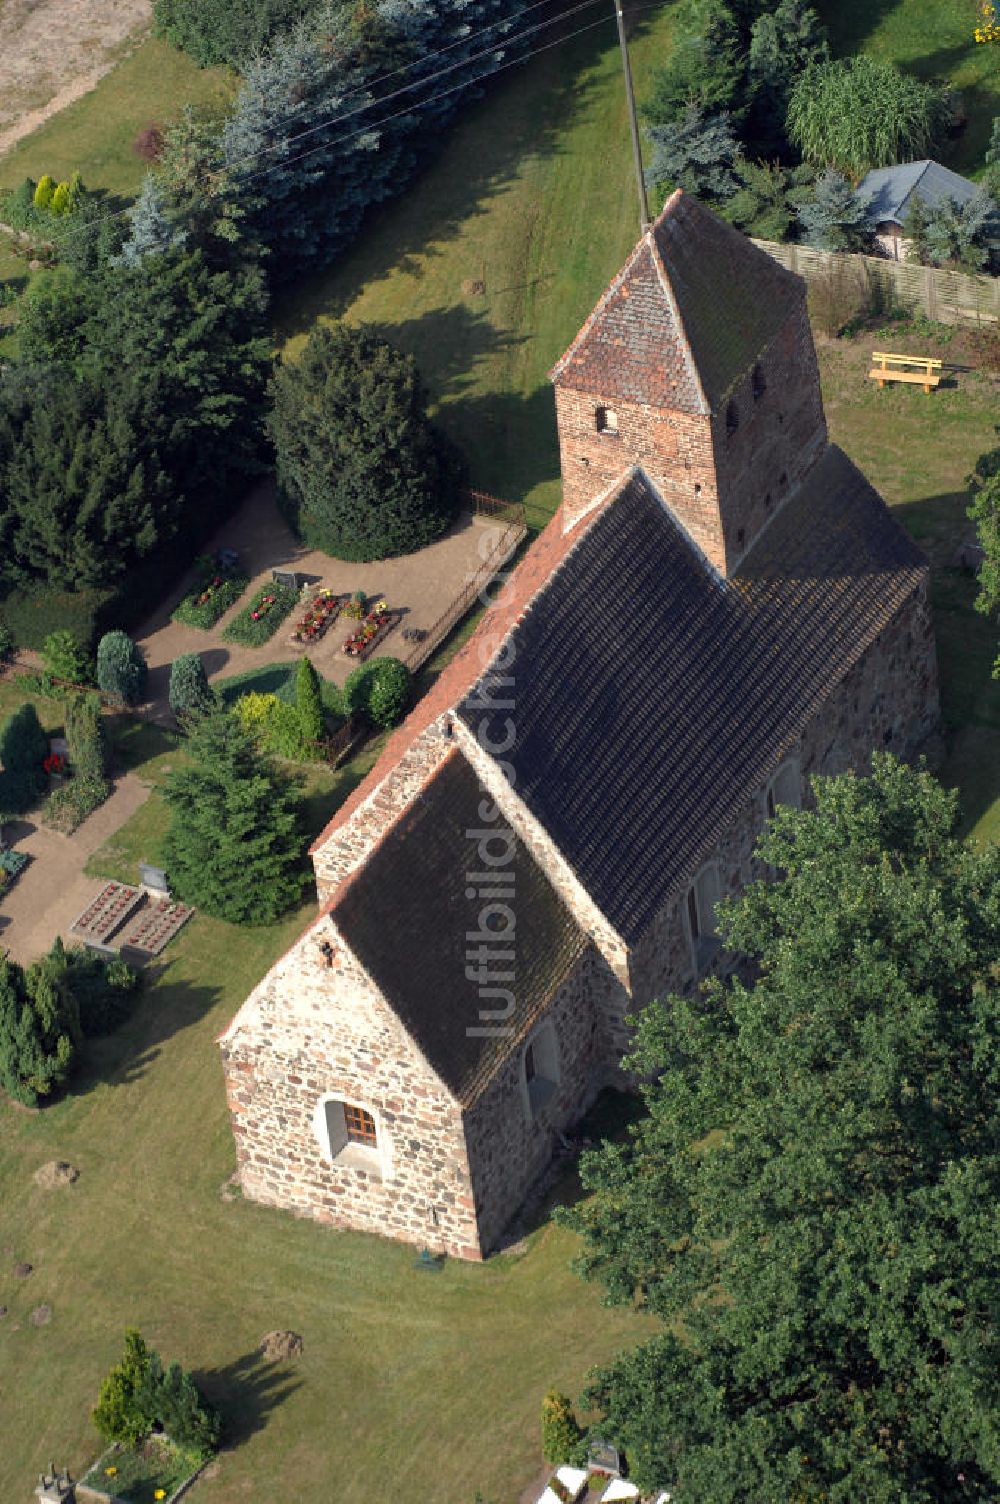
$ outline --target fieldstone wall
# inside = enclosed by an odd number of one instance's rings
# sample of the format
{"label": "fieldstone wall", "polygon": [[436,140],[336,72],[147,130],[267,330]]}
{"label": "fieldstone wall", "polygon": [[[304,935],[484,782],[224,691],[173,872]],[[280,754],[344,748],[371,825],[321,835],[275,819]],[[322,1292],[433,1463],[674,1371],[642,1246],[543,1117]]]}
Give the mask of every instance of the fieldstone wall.
{"label": "fieldstone wall", "polygon": [[[608,1015],[616,1008],[620,1014],[628,998],[597,951],[588,947],[528,1038],[519,1042],[465,1118],[470,1170],[475,1191],[481,1244],[485,1252],[494,1246],[552,1157],[558,1133],[567,1131],[584,1113],[610,1078]],[[536,1112],[531,1108],[525,1075],[525,1046],[548,1026],[555,1032],[559,1079],[550,1097]]]}
{"label": "fieldstone wall", "polygon": [[[730,432],[728,399],[713,415],[693,415],[561,387],[556,379],[556,409],[563,481],[564,512],[567,528],[610,494],[632,465],[640,465],[679,522],[720,573],[731,574],[755,537],[788,498],[823,452],[827,439],[818,370],[803,290],[800,307],[730,394],[738,425]],[[598,431],[598,408],[612,408],[617,419],[617,431]]]}
{"label": "fieldstone wall", "polygon": [[[310,930],[258,986],[220,1041],[241,1185],[246,1197],[333,1225],[375,1232],[465,1258],[480,1258],[481,1252],[461,1109],[428,1065],[344,943],[330,918]],[[316,1110],[327,1096],[362,1106],[376,1118],[381,1165],[366,1164],[351,1148],[331,1163],[316,1133]],[[333,965],[327,967],[318,947],[325,940],[334,947]]]}

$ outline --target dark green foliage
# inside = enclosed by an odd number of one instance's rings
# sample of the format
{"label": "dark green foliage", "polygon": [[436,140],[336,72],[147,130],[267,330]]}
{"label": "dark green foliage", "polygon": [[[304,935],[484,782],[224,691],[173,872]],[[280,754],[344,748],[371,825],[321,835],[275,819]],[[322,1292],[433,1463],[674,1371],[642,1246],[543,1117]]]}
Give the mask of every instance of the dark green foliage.
{"label": "dark green foliage", "polygon": [[307,880],[302,866],[305,843],[299,820],[298,799],[294,785],[256,752],[252,741],[226,710],[212,707],[194,723],[188,745],[190,764],[171,773],[162,790],[173,817],[163,850],[172,885],[181,900],[233,923],[266,923],[279,916],[300,897]]}
{"label": "dark green foliage", "polygon": [[298,593],[289,587],[271,582],[261,587],[226,628],[224,634],[225,639],[249,646],[259,646],[268,641],[297,604],[299,599]]}
{"label": "dark green foliage", "polygon": [[65,952],[67,983],[74,999],[81,1033],[84,1038],[105,1036],[118,1028],[129,1014],[141,986],[141,976],[119,958],[107,960],[83,949],[75,947]]}
{"label": "dark green foliage", "polygon": [[300,723],[302,737],[306,743],[315,744],[321,741],[324,733],[324,716],[319,677],[309,658],[304,655],[299,663],[296,675],[296,706]]}
{"label": "dark green foliage", "polygon": [[409,670],[399,660],[389,657],[379,657],[359,666],[348,675],[343,692],[344,705],[347,712],[379,729],[386,729],[399,723],[405,714],[412,692],[412,677]]}
{"label": "dark green foliage", "polygon": [[107,749],[99,695],[92,693],[70,695],[65,701],[65,731],[71,767],[76,778],[104,780],[107,770]]}
{"label": "dark green foliage", "polygon": [[42,729],[34,705],[27,701],[10,715],[0,727],[0,810],[9,815],[22,813],[31,806],[45,789],[47,781],[42,764],[49,751],[48,737]]}
{"label": "dark green foliage", "polygon": [[945,106],[939,90],[866,54],[843,60],[826,61],[806,69],[791,89],[786,125],[789,139],[814,166],[834,168],[857,181],[870,168],[927,156],[942,125]]}
{"label": "dark green foliage", "polygon": [[800,205],[798,212],[806,243],[831,251],[862,251],[870,247],[871,233],[866,221],[866,206],[857,197],[849,181],[842,174],[831,168],[820,174],[816,181],[812,196]]}
{"label": "dark green foliage", "polygon": [[426,416],[426,397],[413,360],[380,339],[372,328],[321,324],[314,329],[299,361],[280,365],[272,385],[271,435],[276,449],[280,500],[292,526],[312,546],[342,559],[365,560],[387,557],[415,550],[442,534],[454,516],[461,497],[462,470],[446,441]]}
{"label": "dark green foliage", "polygon": [[145,1419],[147,1431],[158,1423],[173,1442],[192,1451],[202,1460],[213,1454],[219,1442],[221,1426],[219,1417],[202,1397],[192,1377],[174,1361],[165,1370],[158,1354],[153,1350],[142,1373],[136,1398],[138,1409]]}
{"label": "dark green foliage", "polygon": [[[975,521],[978,541],[984,552],[984,559],[978,575],[978,591],[975,603],[976,610],[995,619],[1000,619],[1000,446],[981,455],[971,478],[972,500],[968,515]],[[993,676],[1000,679],[1000,656],[994,665]]]}
{"label": "dark green foliage", "polygon": [[693,106],[703,115],[711,117],[723,112],[729,117],[742,111],[746,89],[746,47],[736,18],[731,7],[722,0],[687,0],[677,10],[676,35],[668,63],[653,74],[651,94],[645,105],[645,115],[652,126],[674,123]]}
{"label": "dark green foliage", "polygon": [[224,569],[216,565],[210,558],[202,557],[195,561],[196,583],[191,592],[182,599],[172,614],[171,620],[206,630],[210,629],[243,594],[249,582],[249,577],[240,570]]}
{"label": "dark green foliage", "polygon": [[677,187],[709,202],[729,198],[739,186],[734,170],[739,148],[729,117],[725,114],[706,116],[699,105],[691,104],[672,122],[649,127],[647,134],[653,146],[652,160],[646,174],[649,182],[657,187],[662,199]]}
{"label": "dark green foliage", "polygon": [[12,658],[16,650],[16,643],[12,631],[0,620],[0,666]]}
{"label": "dark green foliage", "polygon": [[49,954],[24,970],[14,962],[0,958],[0,1085],[13,1099],[32,1106],[55,1092],[67,1079],[73,1067],[80,1036],[79,1018],[73,996],[67,982],[65,954],[59,939]]}
{"label": "dark green foliage", "polygon": [[779,241],[787,239],[797,220],[798,209],[813,178],[813,170],[807,166],[787,170],[778,163],[750,162],[740,157],[735,164],[735,175],[740,185],[735,192],[720,208],[719,212],[748,235]]}
{"label": "dark green foliage", "polygon": [[131,1328],[126,1331],[123,1358],[109,1372],[102,1383],[97,1405],[92,1413],[92,1420],[100,1435],[108,1442],[120,1442],[129,1447],[135,1447],[149,1431],[150,1425],[140,1399],[152,1355],[138,1330]]}
{"label": "dark green foliage", "polygon": [[101,690],[122,705],[135,706],[143,702],[148,671],[145,658],[140,648],[124,631],[116,630],[104,634],[97,646],[97,682]]}
{"label": "dark green foliage", "polygon": [[4,197],[2,207],[3,218],[14,228],[23,231],[33,227],[35,214],[34,199],[37,183],[28,176],[17,187]]}
{"label": "dark green foliage", "polygon": [[947,266],[973,273],[984,268],[990,259],[990,239],[997,236],[998,204],[985,189],[981,189],[970,199],[962,205],[951,199],[940,201],[929,209],[918,208],[916,199],[908,217],[908,226],[914,230],[911,258],[933,266]]}
{"label": "dark green foliage", "polygon": [[185,51],[203,67],[227,63],[237,68],[261,51],[277,33],[285,31],[317,7],[316,0],[154,0],[155,30],[174,46]]}
{"label": "dark green foliage", "polygon": [[625,1143],[604,1146],[582,1160],[586,1199],[564,1217],[585,1236],[582,1273],[603,1283],[612,1301],[641,1307],[659,1324],[657,1334],[597,1373],[584,1400],[598,1410],[598,1427],[628,1453],[631,1475],[643,1490],[673,1484],[678,1497],[714,1501],[865,1500],[867,1504],[936,1504],[997,1498],[1000,1487],[996,1273],[1000,1256],[1000,1113],[996,1085],[1000,1072],[1000,849],[969,847],[955,838],[956,796],[889,757],[875,754],[873,778],[814,779],[815,811],[780,810],[759,843],[759,855],[779,877],[725,906],[720,920],[727,943],[750,960],[756,982],[712,979],[696,997],[671,997],[642,1014],[630,1063],[648,1109]]}
{"label": "dark green foliage", "polygon": [[203,661],[199,653],[183,654],[171,664],[168,697],[171,710],[179,718],[198,714],[211,704],[212,698]]}
{"label": "dark green foliage", "polygon": [[990,142],[985,154],[986,172],[984,181],[987,188],[996,200],[1000,201],[1000,115],[993,118]]}
{"label": "dark green foliage", "polygon": [[748,56],[748,90],[750,102],[744,133],[754,152],[763,157],[787,154],[788,149],[785,126],[792,86],[805,69],[828,59],[828,49],[825,32],[814,10],[799,0],[778,0],[777,4],[756,19],[752,26]]}
{"label": "dark green foliage", "polygon": [[541,1410],[542,1455],[553,1467],[565,1464],[579,1464],[585,1452],[584,1433],[576,1418],[571,1401],[566,1395],[553,1388],[543,1398]]}
{"label": "dark green foliage", "polygon": [[94,666],[91,658],[70,629],[62,628],[46,636],[42,649],[42,656],[46,673],[71,685],[87,685],[93,682]]}

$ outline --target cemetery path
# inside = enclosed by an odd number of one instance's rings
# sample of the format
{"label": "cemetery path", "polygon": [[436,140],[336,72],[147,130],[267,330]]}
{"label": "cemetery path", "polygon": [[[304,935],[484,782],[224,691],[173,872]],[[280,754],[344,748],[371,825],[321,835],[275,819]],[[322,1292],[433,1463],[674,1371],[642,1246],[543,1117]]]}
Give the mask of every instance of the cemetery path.
{"label": "cemetery path", "polygon": [[150,787],[131,771],[116,779],[112,795],[69,837],[42,827],[29,818],[9,822],[5,829],[10,843],[33,858],[13,887],[0,901],[0,952],[6,950],[13,960],[25,965],[47,952],[58,934],[67,940],[69,927],[100,886],[101,880],[86,876],[83,869],[89,857],[135,813],[149,796]]}

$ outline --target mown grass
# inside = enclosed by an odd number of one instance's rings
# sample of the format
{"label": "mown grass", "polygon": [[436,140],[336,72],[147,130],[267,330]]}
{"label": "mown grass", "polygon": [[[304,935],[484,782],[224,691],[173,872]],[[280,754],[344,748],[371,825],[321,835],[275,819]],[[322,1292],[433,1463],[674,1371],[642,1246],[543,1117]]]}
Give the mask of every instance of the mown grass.
{"label": "mown grass", "polygon": [[132,144],[138,131],[152,122],[162,126],[179,118],[186,105],[221,113],[235,89],[235,77],[226,69],[200,70],[188,57],[157,38],[149,37],[105,75],[93,90],[52,117],[0,158],[0,187],[13,188],[27,176],[37,179],[44,173],[67,179],[74,170],[80,171],[86,184],[114,196],[134,194],[147,166],[133,151]]}

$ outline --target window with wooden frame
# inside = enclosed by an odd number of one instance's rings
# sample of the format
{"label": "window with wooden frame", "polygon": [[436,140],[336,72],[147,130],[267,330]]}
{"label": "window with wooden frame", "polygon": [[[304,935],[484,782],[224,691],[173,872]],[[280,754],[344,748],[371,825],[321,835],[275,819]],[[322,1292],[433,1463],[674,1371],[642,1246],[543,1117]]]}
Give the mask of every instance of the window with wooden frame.
{"label": "window with wooden frame", "polygon": [[362,1108],[354,1105],[345,1103],[343,1107],[345,1132],[348,1142],[360,1144],[372,1148],[377,1148],[377,1139],[375,1121],[372,1115]]}
{"label": "window with wooden frame", "polygon": [[596,410],[596,427],[599,432],[613,434],[618,434],[618,416],[616,410],[600,405]]}

